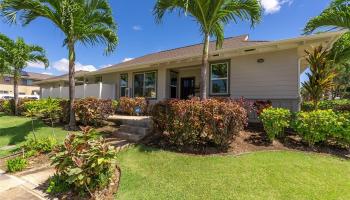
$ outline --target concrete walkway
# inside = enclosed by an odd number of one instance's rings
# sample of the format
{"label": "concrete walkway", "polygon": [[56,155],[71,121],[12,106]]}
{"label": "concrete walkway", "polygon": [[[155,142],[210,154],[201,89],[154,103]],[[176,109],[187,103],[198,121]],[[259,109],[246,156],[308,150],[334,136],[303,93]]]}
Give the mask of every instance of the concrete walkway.
{"label": "concrete walkway", "polygon": [[13,175],[5,174],[5,172],[0,170],[0,200],[39,200],[47,199],[45,194],[38,190],[39,185],[43,184],[48,178],[54,174],[54,169],[47,167],[43,167],[41,168],[27,171],[21,174]]}

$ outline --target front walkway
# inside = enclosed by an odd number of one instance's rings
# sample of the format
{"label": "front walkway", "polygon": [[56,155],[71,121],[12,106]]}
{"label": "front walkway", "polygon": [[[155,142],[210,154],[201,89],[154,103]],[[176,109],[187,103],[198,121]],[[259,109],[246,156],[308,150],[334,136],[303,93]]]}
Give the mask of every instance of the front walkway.
{"label": "front walkway", "polygon": [[7,174],[6,175],[4,171],[0,170],[0,199],[3,200],[41,200],[46,199],[44,194],[40,191],[36,189],[42,184],[51,176],[54,174],[54,169],[48,167],[44,167],[31,171],[27,171],[21,174],[17,174],[17,176]]}

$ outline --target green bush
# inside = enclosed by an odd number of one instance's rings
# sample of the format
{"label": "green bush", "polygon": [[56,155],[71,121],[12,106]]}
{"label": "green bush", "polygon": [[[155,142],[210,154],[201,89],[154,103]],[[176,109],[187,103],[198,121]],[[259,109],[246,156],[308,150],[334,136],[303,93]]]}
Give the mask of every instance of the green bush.
{"label": "green bush", "polygon": [[[138,115],[136,114],[143,115],[147,115],[148,113],[148,103],[146,99],[141,97],[132,98],[126,97],[122,97],[119,102],[118,111],[119,113],[128,115],[133,116]],[[136,109],[138,109],[141,111],[138,113],[136,113]]]}
{"label": "green bush", "polygon": [[39,152],[42,153],[48,153],[52,151],[58,144],[57,140],[53,137],[48,137],[38,138],[36,139],[32,137],[27,137],[27,138],[23,146],[23,148],[27,150],[28,151],[34,150]]}
{"label": "green bush", "polygon": [[[321,110],[328,110],[330,109],[337,112],[337,111],[339,112],[350,111],[350,100],[348,99],[343,99],[339,100],[326,100],[319,102],[319,107],[317,107]],[[312,111],[313,109],[313,103],[311,102],[303,102],[301,106],[302,110],[305,111]]]}
{"label": "green bush", "polygon": [[103,139],[98,136],[97,132],[88,127],[83,129],[82,133],[71,133],[66,138],[63,145],[55,149],[55,153],[52,158],[52,163],[55,167],[57,171],[57,175],[68,184],[73,191],[80,194],[87,194],[96,192],[104,189],[110,185],[110,183],[114,181],[116,177],[117,168],[116,159],[116,153],[115,148],[107,144]]}
{"label": "green bush", "polygon": [[0,99],[0,112],[4,112],[4,110],[3,106],[6,100],[2,99]]}
{"label": "green bush", "polygon": [[350,147],[350,112],[345,112],[347,113],[338,113],[337,124],[336,132],[335,130],[332,134],[332,136],[341,146],[346,147]]}
{"label": "green bush", "polygon": [[300,134],[304,141],[306,141],[311,147],[316,143],[325,141],[335,133],[339,132],[338,120],[338,116],[334,111],[330,110],[316,110],[318,111],[304,112],[297,113],[293,126],[297,133]]}
{"label": "green bush", "polygon": [[7,168],[8,172],[16,172],[24,170],[27,166],[28,164],[27,160],[25,158],[17,157],[16,158],[8,160],[7,159],[6,165],[7,163]]}
{"label": "green bush", "polygon": [[76,114],[78,118],[78,122],[85,126],[99,126],[101,125],[103,121],[107,120],[107,119],[110,115],[114,114],[114,108],[113,104],[111,100],[105,100],[93,98],[85,98],[87,99],[83,99],[75,101],[75,105],[74,106]]}
{"label": "green bush", "polygon": [[49,183],[49,185],[47,189],[46,190],[47,193],[52,194],[60,194],[69,191],[70,187],[70,185],[66,182],[67,178],[68,177],[63,177],[56,174],[54,176],[50,178]]}
{"label": "green bush", "polygon": [[285,128],[289,127],[290,123],[291,113],[288,109],[278,108],[268,108],[263,110],[259,117],[261,120],[263,124],[265,130],[268,136],[268,137],[271,141],[275,139],[275,137],[279,136],[283,134]]}
{"label": "green bush", "polygon": [[2,107],[2,111],[6,113],[5,114],[9,115],[13,115],[13,111],[11,107],[10,100],[5,100],[4,102],[3,100]]}
{"label": "green bush", "polygon": [[211,99],[203,101],[192,99],[190,100],[173,100],[161,102],[153,106],[152,113],[152,117],[155,130],[160,132],[169,142],[177,146],[192,146],[201,147],[211,145],[221,148],[227,148],[234,138],[244,127],[247,123],[247,113],[242,104],[231,100],[222,101],[215,99]]}

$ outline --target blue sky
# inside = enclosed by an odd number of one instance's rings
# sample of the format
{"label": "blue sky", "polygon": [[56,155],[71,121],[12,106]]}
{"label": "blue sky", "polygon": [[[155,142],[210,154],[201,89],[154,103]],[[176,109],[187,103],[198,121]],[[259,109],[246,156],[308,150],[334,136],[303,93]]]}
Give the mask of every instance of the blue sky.
{"label": "blue sky", "polygon": [[[197,24],[189,17],[179,17],[176,13],[167,15],[163,23],[159,25],[155,23],[152,13],[153,6],[156,0],[110,0],[116,22],[118,23],[118,34],[120,41],[117,49],[111,56],[103,56],[103,46],[87,47],[79,45],[76,49],[77,53],[77,69],[83,69],[94,70],[102,67],[121,62],[125,60],[137,57],[150,53],[202,42],[202,37],[199,32]],[[252,29],[248,23],[244,22],[237,24],[229,24],[225,30],[225,37],[233,36],[243,34],[250,34],[250,39],[257,40],[276,40],[300,36],[303,28],[309,19],[317,15],[330,4],[330,0],[261,0],[265,11],[262,22]],[[67,69],[67,49],[62,46],[63,34],[48,21],[44,19],[40,19],[25,27],[18,25],[10,25],[0,22],[0,32],[7,35],[12,38],[23,37],[27,43],[36,44],[45,48],[50,62],[50,67],[46,70],[36,64],[31,64],[36,66],[26,68],[27,71],[46,73],[57,75],[66,73]]]}

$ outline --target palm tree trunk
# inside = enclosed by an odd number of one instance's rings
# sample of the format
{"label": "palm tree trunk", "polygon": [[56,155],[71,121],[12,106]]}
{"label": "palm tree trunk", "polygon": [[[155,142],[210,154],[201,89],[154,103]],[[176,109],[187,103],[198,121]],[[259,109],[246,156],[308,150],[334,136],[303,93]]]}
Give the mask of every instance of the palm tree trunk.
{"label": "palm tree trunk", "polygon": [[203,51],[202,60],[201,74],[200,87],[200,99],[202,100],[206,100],[207,98],[207,81],[206,81],[208,77],[207,78],[207,73],[209,65],[209,61],[208,63],[209,57],[209,46],[210,38],[209,34],[205,34]]}
{"label": "palm tree trunk", "polygon": [[69,52],[69,101],[69,109],[70,113],[69,126],[68,128],[71,130],[76,130],[76,123],[74,106],[75,94],[75,51],[73,42],[68,44]]}
{"label": "palm tree trunk", "polygon": [[19,76],[17,71],[15,71],[14,74],[14,115],[16,115],[17,117],[18,113],[18,100],[19,102],[18,97],[18,82]]}

